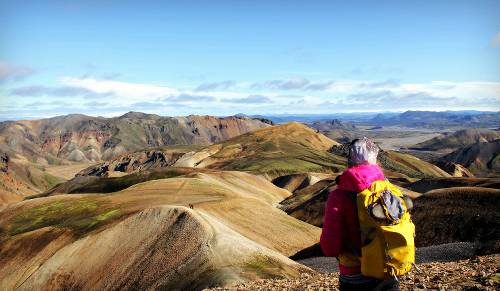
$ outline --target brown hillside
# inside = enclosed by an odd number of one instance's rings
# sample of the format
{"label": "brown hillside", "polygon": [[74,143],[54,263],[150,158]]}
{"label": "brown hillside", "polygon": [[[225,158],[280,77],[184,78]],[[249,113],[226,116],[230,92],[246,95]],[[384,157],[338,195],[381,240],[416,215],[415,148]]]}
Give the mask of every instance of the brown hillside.
{"label": "brown hillside", "polygon": [[54,187],[59,184],[65,182],[70,177],[74,177],[75,174],[83,168],[88,167],[89,164],[77,164],[44,166],[33,163],[25,159],[13,158],[6,154],[1,155],[0,169],[0,209],[9,204],[23,200],[25,197],[43,192]]}
{"label": "brown hillside", "polygon": [[[37,236],[47,239],[54,238],[53,242],[36,254],[43,264],[36,268],[25,272],[4,272],[1,281],[3,287],[23,290],[44,288],[49,289],[101,289],[115,288],[134,289],[199,289],[209,286],[240,282],[244,279],[256,279],[266,273],[271,277],[274,267],[280,276],[297,276],[308,269],[283,256],[251,241],[221,224],[209,215],[182,207],[162,206],[143,210],[97,233],[89,235],[82,239],[74,241],[65,234],[43,229],[37,231]],[[36,260],[17,266],[2,264],[13,269],[22,270],[24,266],[36,265]],[[252,266],[261,260],[265,262],[261,269]],[[29,251],[21,250],[15,256],[28,255]],[[21,246],[26,243],[26,237],[16,242]],[[241,269],[231,266],[241,266]]]}
{"label": "brown hillside", "polygon": [[335,178],[331,179],[324,179],[314,184],[294,192],[293,195],[280,202],[279,208],[283,210],[291,216],[321,228],[323,224],[324,206],[329,194],[333,190],[336,185]]}
{"label": "brown hillside", "polygon": [[[310,269],[291,261],[287,257],[317,241],[319,237],[319,229],[287,215],[272,206],[290,195],[288,191],[278,188],[263,178],[240,172],[225,172],[212,171],[144,182],[111,194],[85,194],[59,195],[29,200],[9,206],[0,213],[0,286],[4,289],[63,289],[67,288],[102,289],[112,287],[147,289],[197,289],[217,285],[227,285],[260,278],[277,277],[293,278]],[[191,204],[194,209],[187,208]]]}
{"label": "brown hillside", "polygon": [[417,246],[426,246],[452,242],[467,241],[483,243],[483,247],[495,252],[500,251],[498,247],[500,239],[500,214],[498,210],[500,207],[500,190],[491,188],[473,187],[456,187],[452,188],[439,189],[428,192],[415,201],[415,206],[412,217],[416,226],[416,242]]}
{"label": "brown hillside", "polygon": [[2,208],[9,204],[22,200],[26,196],[41,192],[51,188],[57,184],[64,181],[64,179],[55,176],[45,171],[43,167],[34,164],[26,160],[14,159],[5,153],[0,155],[0,208]]}

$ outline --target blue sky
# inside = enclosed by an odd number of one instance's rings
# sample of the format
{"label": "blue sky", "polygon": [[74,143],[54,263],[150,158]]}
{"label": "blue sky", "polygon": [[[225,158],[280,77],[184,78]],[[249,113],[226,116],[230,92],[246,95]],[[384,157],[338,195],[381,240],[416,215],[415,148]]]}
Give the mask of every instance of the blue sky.
{"label": "blue sky", "polygon": [[202,114],[225,115],[242,112],[253,114],[356,112],[363,111],[452,110],[466,109],[500,110],[500,1],[171,1],[0,1],[0,118],[32,118],[79,112],[87,114],[113,116],[132,110],[169,115]]}

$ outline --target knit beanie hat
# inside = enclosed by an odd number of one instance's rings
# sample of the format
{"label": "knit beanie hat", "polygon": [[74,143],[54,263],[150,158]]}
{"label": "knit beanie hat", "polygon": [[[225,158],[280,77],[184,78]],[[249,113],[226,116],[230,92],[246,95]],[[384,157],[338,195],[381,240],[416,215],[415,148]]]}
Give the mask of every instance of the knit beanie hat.
{"label": "knit beanie hat", "polygon": [[348,168],[356,165],[365,164],[376,164],[377,160],[377,156],[379,151],[379,147],[371,140],[365,137],[353,140],[349,146],[348,161]]}

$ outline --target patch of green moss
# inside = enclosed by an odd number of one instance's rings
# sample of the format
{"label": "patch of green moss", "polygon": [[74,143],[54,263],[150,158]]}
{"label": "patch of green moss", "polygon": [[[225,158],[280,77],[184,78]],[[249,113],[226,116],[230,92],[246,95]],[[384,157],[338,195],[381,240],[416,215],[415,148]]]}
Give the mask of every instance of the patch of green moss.
{"label": "patch of green moss", "polygon": [[379,163],[386,169],[399,173],[401,173],[409,177],[416,178],[423,178],[431,176],[427,175],[421,172],[411,168],[401,162],[401,157],[396,155],[393,152],[391,153],[384,152],[379,155]]}
{"label": "patch of green moss", "polygon": [[47,184],[47,189],[49,189],[58,184],[64,181],[60,178],[52,175],[46,172],[44,172],[43,177]]}
{"label": "patch of green moss", "polygon": [[234,154],[234,152],[239,152],[241,149],[241,145],[239,144],[230,144],[222,147],[222,149],[217,152],[210,157],[217,158],[225,158],[230,156]]}
{"label": "patch of green moss", "polygon": [[497,172],[500,171],[500,154],[498,154],[488,163],[488,167],[492,170]]}
{"label": "patch of green moss", "polygon": [[263,158],[257,156],[250,158],[244,158],[231,161],[231,162],[223,167],[223,169],[233,170],[246,171],[258,174],[266,174],[274,177],[287,174],[307,172],[324,172],[330,170],[337,171],[340,166],[333,163],[333,159],[329,161],[318,159],[313,160],[312,156],[310,161],[307,157],[289,157],[285,156],[277,157],[269,157]]}
{"label": "patch of green moss", "polygon": [[89,151],[93,149],[94,149],[94,147],[90,145],[86,146],[83,148],[83,151]]}
{"label": "patch of green moss", "polygon": [[266,266],[264,262],[258,261],[251,261],[246,264],[246,267],[252,269],[257,270],[261,270],[265,269]]}
{"label": "patch of green moss", "polygon": [[282,271],[281,267],[272,261],[271,259],[264,256],[257,256],[251,260],[246,262],[244,266],[245,270],[257,274],[261,278],[271,278],[276,276],[281,277]]}
{"label": "patch of green moss", "polygon": [[47,161],[49,165],[60,165],[61,163],[61,161],[60,160],[56,158],[51,155],[47,155],[45,158]]}
{"label": "patch of green moss", "polygon": [[477,174],[482,172],[486,172],[488,168],[479,161],[474,161],[474,162],[470,164],[468,168],[472,173]]}
{"label": "patch of green moss", "polygon": [[45,170],[44,166],[43,166],[39,164],[35,164],[37,163],[33,164],[33,167],[41,171],[44,171]]}
{"label": "patch of green moss", "polygon": [[279,151],[280,149],[276,144],[271,141],[267,141],[259,145],[259,150],[264,151],[270,152]]}
{"label": "patch of green moss", "polygon": [[85,232],[100,226],[108,221],[121,215],[121,211],[117,207],[109,208],[102,202],[89,199],[71,199],[73,200],[56,201],[36,206],[25,210],[10,220],[9,234],[14,235],[31,231],[49,226],[69,228],[77,232]]}
{"label": "patch of green moss", "polygon": [[251,269],[258,271],[261,271],[271,266],[265,257],[255,257],[254,259],[245,263],[245,267]]}

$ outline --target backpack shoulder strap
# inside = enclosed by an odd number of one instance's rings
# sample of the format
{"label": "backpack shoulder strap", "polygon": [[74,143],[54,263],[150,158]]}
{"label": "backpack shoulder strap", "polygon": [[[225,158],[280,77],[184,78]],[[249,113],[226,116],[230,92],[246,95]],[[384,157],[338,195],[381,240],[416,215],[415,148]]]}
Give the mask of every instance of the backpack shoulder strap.
{"label": "backpack shoulder strap", "polygon": [[348,194],[347,194],[352,201],[356,204],[357,204],[357,198],[358,192],[348,192]]}

